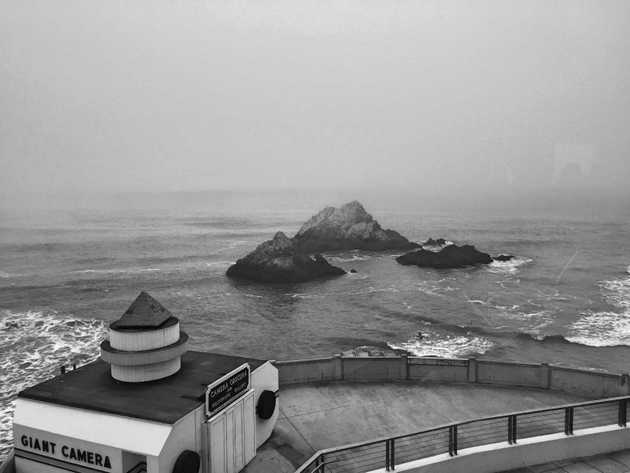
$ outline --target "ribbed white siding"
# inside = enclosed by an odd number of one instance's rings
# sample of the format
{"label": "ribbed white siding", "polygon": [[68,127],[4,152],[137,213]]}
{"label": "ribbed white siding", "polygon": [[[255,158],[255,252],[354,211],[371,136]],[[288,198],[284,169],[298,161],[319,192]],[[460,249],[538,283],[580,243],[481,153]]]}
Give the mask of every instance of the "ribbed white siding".
{"label": "ribbed white siding", "polygon": [[146,331],[140,331],[136,332],[130,331],[118,331],[111,329],[109,331],[110,343],[113,349],[128,351],[141,351],[159,348],[173,344],[179,340],[180,330],[179,321],[177,323],[162,329]]}
{"label": "ribbed white siding", "polygon": [[120,381],[127,382],[141,382],[159,379],[169,376],[175,373],[180,369],[181,363],[181,357],[179,357],[159,363],[149,365],[129,366],[125,366],[111,365],[111,371],[112,377]]}

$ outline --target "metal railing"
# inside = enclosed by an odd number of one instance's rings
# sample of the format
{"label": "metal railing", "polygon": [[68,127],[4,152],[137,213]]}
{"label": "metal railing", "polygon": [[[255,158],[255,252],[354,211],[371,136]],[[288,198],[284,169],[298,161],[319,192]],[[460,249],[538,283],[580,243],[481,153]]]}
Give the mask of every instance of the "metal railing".
{"label": "metal railing", "polygon": [[456,456],[461,449],[503,442],[512,445],[522,439],[551,434],[573,435],[574,430],[611,425],[626,427],[627,421],[627,408],[630,396],[626,396],[534,410],[524,411],[471,420],[442,426],[409,434],[378,439],[366,442],[320,450],[298,469],[295,473],[362,473],[383,468],[387,471],[394,471],[397,465],[441,454]]}

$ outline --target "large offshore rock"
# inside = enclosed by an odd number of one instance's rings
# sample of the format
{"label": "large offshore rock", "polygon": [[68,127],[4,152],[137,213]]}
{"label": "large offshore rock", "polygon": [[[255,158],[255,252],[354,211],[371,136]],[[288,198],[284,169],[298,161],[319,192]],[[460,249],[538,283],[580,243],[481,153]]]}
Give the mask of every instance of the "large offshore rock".
{"label": "large offshore rock", "polygon": [[420,267],[441,268],[458,268],[475,265],[492,263],[493,259],[490,255],[479,251],[473,245],[466,245],[460,246],[454,245],[450,245],[437,252],[422,249],[404,254],[395,259],[397,262],[403,265],[415,265]]}
{"label": "large offshore rock", "polygon": [[262,243],[253,251],[228,268],[226,275],[233,278],[265,282],[292,283],[303,282],[329,276],[336,276],[345,274],[344,270],[329,263],[325,258],[318,254],[312,256],[303,253],[298,250],[293,240],[288,238],[283,232],[277,232],[273,239]]}
{"label": "large offshore rock", "polygon": [[332,207],[325,208],[306,222],[300,229],[293,239],[300,252],[308,253],[355,249],[376,251],[391,250],[406,250],[417,248],[418,244],[410,241],[396,231],[382,228],[378,222],[370,215],[358,201],[352,201],[338,208]]}

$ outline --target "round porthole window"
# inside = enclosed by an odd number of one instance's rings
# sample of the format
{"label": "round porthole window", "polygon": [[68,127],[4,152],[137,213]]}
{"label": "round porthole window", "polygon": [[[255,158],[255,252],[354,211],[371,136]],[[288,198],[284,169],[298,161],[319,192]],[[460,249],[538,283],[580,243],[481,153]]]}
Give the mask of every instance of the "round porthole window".
{"label": "round porthole window", "polygon": [[276,406],[276,394],[273,392],[268,390],[264,390],[261,394],[258,400],[256,408],[256,413],[260,418],[265,420],[271,418],[275,410]]}
{"label": "round porthole window", "polygon": [[179,456],[176,461],[172,471],[174,473],[198,473],[200,465],[200,457],[198,453],[188,450],[184,450]]}

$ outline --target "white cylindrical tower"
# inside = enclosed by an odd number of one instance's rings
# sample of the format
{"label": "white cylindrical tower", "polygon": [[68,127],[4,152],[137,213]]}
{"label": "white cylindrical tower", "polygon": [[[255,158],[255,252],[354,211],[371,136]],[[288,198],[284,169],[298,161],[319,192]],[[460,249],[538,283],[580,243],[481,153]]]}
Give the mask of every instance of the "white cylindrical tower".
{"label": "white cylindrical tower", "polygon": [[140,382],[156,380],[167,377],[179,371],[181,364],[181,357],[186,351],[188,335],[180,330],[179,320],[174,316],[156,300],[147,293],[143,291],[130,306],[121,318],[111,323],[109,329],[109,340],[105,340],[101,345],[101,358],[111,365],[111,374],[117,380],[127,382]]}

